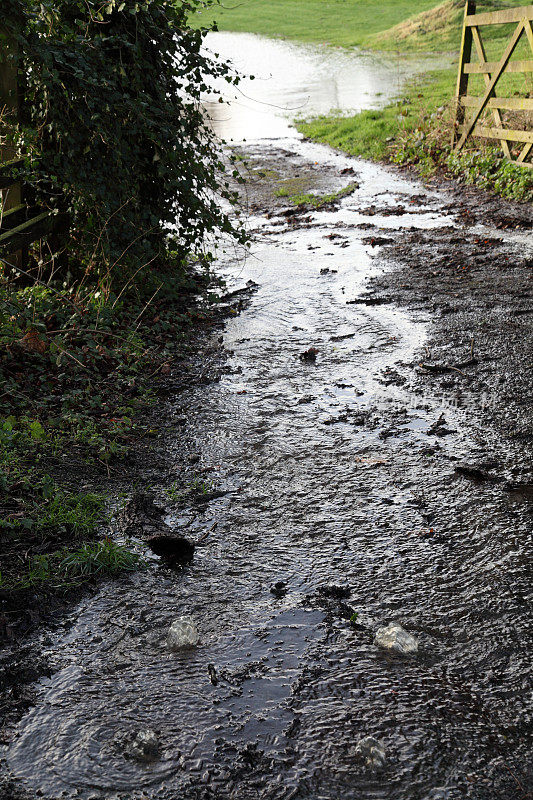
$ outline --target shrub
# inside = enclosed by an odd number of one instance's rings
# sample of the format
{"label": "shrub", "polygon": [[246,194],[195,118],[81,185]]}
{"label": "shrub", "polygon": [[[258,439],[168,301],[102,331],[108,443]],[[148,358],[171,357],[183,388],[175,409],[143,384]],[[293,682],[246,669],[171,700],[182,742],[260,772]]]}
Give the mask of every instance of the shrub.
{"label": "shrub", "polygon": [[233,168],[224,157],[202,114],[201,97],[211,79],[224,78],[229,82],[238,81],[226,64],[214,62],[201,48],[207,29],[191,30],[187,21],[201,1],[195,0],[4,0],[7,24],[19,44],[23,101],[19,143],[26,154],[36,200],[51,208],[69,212],[72,222],[71,251],[87,269],[110,270],[118,264],[132,269],[153,262],[172,251],[181,259],[185,254],[202,250],[207,235],[218,231],[243,239],[218,200],[236,202],[228,177]]}

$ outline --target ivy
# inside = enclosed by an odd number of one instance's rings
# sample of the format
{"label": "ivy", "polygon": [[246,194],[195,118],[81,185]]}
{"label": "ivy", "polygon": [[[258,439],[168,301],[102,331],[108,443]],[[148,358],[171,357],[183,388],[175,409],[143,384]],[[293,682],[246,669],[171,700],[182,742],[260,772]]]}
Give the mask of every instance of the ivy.
{"label": "ivy", "polygon": [[177,253],[180,260],[187,254],[202,251],[210,235],[228,234],[243,243],[244,235],[224,209],[237,201],[234,185],[237,174],[205,121],[200,98],[214,78],[238,83],[228,64],[213,61],[202,48],[207,29],[192,29],[187,21],[205,1],[191,0],[1,0],[7,26],[19,42],[21,87],[24,99],[18,141],[27,158],[27,169],[36,202],[70,215],[72,236],[69,253],[87,268],[102,274],[134,269]]}

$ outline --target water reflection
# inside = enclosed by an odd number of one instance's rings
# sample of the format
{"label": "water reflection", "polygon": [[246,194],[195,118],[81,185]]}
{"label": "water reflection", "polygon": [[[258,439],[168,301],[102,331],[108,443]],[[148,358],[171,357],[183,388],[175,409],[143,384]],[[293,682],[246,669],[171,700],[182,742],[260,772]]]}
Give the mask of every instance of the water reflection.
{"label": "water reflection", "polygon": [[215,88],[227,100],[228,106],[206,98],[205,106],[217,133],[224,139],[236,141],[287,137],[294,118],[317,116],[338,109],[344,112],[356,112],[364,109],[379,108],[399,93],[406,79],[421,71],[430,64],[436,66],[435,59],[423,62],[393,56],[377,56],[332,48],[326,45],[308,45],[268,39],[253,34],[221,32],[209,34],[206,41],[208,49],[222,58],[231,61],[238,71],[246,75],[254,75],[254,79],[245,78],[237,88],[231,87],[224,81],[217,82]]}

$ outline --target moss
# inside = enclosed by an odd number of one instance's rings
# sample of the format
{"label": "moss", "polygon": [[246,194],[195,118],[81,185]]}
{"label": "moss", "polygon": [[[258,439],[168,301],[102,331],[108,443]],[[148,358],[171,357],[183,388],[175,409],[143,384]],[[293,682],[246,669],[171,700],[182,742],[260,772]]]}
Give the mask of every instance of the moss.
{"label": "moss", "polygon": [[310,193],[298,193],[290,196],[281,189],[282,193],[276,192],[277,196],[288,196],[289,201],[296,206],[308,205],[317,208],[333,203],[342,198],[351,195],[358,185],[353,183],[334,192],[320,195]]}

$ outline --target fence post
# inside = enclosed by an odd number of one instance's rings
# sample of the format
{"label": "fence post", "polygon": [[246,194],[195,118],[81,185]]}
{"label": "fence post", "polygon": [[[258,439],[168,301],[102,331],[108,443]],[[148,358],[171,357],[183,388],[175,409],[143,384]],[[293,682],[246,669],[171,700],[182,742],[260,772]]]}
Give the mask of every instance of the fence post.
{"label": "fence post", "polygon": [[[18,44],[15,38],[4,28],[0,28],[0,164],[13,160],[18,155],[15,144],[10,141],[9,126],[17,124],[19,109],[18,86]],[[3,214],[11,209],[21,205],[22,201],[22,189],[20,183],[14,183],[0,190],[0,230]],[[24,259],[24,251],[19,251],[8,256],[8,260],[12,263],[21,266]]]}
{"label": "fence post", "polygon": [[[0,163],[14,159],[17,155],[15,145],[8,141],[8,125],[17,123],[18,117],[18,86],[17,82],[18,62],[18,46],[16,41],[7,31],[0,29],[0,112],[4,118],[2,127],[0,129]],[[20,204],[21,200],[21,194],[20,185],[17,184],[4,192],[3,203],[4,210]]]}
{"label": "fence post", "polygon": [[473,40],[472,31],[471,27],[466,25],[466,17],[476,13],[476,0],[466,0],[465,5],[462,37],[460,53],[459,66],[455,102],[455,118],[452,133],[452,138],[451,145],[453,150],[456,142],[458,126],[463,124],[465,120],[465,108],[461,102],[461,97],[467,95],[469,78],[469,74],[464,72],[464,65],[471,60]]}

